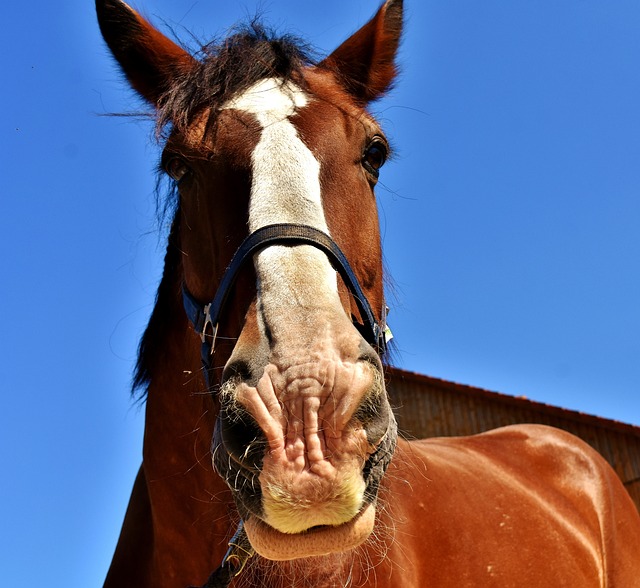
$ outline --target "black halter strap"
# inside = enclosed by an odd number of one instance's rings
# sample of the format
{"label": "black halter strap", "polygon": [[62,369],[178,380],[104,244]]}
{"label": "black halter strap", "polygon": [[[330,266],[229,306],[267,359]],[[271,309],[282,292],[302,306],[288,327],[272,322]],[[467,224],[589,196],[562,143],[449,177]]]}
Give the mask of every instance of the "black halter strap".
{"label": "black halter strap", "polygon": [[[205,583],[201,588],[227,588],[233,579],[242,572],[247,562],[255,555],[255,551],[251,545],[245,531],[243,522],[241,520],[234,535],[228,544],[229,548],[221,564],[209,577]],[[193,586],[189,588],[198,588]]]}
{"label": "black halter strap", "polygon": [[369,303],[346,257],[337,244],[325,233],[310,226],[286,223],[269,225],[257,229],[244,240],[234,255],[222,278],[213,300],[209,304],[201,305],[183,285],[183,302],[185,311],[195,330],[202,338],[202,359],[206,373],[210,367],[212,354],[220,316],[240,270],[248,259],[255,253],[271,245],[292,245],[305,244],[314,246],[325,253],[353,296],[364,324],[354,323],[366,341],[370,344],[381,354],[385,351],[386,308],[382,308],[381,321],[377,321]]}

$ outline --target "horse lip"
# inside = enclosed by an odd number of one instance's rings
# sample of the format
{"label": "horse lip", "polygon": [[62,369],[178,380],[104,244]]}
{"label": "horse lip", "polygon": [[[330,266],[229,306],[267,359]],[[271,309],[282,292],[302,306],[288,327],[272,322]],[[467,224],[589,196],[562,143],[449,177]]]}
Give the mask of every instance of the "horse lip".
{"label": "horse lip", "polygon": [[[237,459],[235,455],[228,451],[221,439],[217,436],[219,446],[213,448],[212,453],[214,468],[228,484],[243,518],[247,519],[257,519],[270,528],[268,524],[261,519],[262,509],[262,497],[260,484],[257,480],[261,470]],[[352,519],[343,524],[347,525],[360,515],[367,507],[376,502],[379,484],[395,450],[397,435],[397,427],[394,418],[365,461],[362,473],[365,484],[365,491],[362,505],[358,514]],[[326,529],[335,529],[335,526],[325,525],[318,525],[300,533],[300,535],[321,532]],[[215,456],[220,454],[221,449],[226,458],[216,460]],[[239,476],[247,482],[238,486],[237,481]],[[232,463],[234,468],[228,470]],[[235,483],[230,482],[235,479]]]}
{"label": "horse lip", "polygon": [[336,526],[324,525],[315,526],[299,533],[287,534],[277,530],[255,515],[245,520],[245,528],[249,539],[256,552],[267,559],[281,561],[326,555],[336,552],[343,552],[357,547],[367,540],[374,527],[376,509],[374,503],[367,503],[350,521]]}

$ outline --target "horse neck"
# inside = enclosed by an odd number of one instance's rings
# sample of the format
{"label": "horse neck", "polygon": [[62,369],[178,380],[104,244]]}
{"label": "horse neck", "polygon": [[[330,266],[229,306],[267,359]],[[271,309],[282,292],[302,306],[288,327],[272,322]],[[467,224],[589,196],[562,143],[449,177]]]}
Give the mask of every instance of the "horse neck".
{"label": "horse neck", "polygon": [[[185,341],[182,350],[167,354],[151,376],[147,395],[143,454],[146,472],[160,478],[177,476],[194,469],[209,474],[211,470],[210,455],[210,446],[216,407],[206,388],[199,363],[199,353],[189,348],[193,343],[185,325],[185,332],[180,336],[173,337],[173,346],[178,348],[177,341]],[[180,468],[186,468],[183,473]]]}
{"label": "horse neck", "polygon": [[[199,337],[194,333],[185,316],[178,296],[176,302],[163,313],[171,324],[162,334],[160,345],[161,353],[150,369],[146,408],[143,454],[143,469],[147,490],[153,539],[152,569],[173,570],[170,574],[177,579],[205,577],[222,559],[227,548],[227,541],[238,522],[231,496],[224,482],[213,470],[211,460],[211,442],[218,408],[205,383],[201,366]],[[162,586],[171,581],[165,577],[158,585]]]}

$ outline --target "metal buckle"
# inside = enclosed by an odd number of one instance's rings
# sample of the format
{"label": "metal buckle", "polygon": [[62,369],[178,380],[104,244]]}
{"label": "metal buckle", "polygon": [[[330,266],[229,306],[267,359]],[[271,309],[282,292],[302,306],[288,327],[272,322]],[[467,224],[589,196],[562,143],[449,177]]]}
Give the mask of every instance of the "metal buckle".
{"label": "metal buckle", "polygon": [[247,562],[255,553],[245,534],[243,522],[241,521],[236,532],[229,542],[229,548],[224,557],[221,566],[224,567],[228,564],[233,567],[233,577],[238,576],[243,570]]}
{"label": "metal buckle", "polygon": [[204,306],[204,323],[200,335],[202,343],[205,344],[207,341],[207,327],[210,327],[211,331],[211,345],[209,353],[212,355],[214,350],[218,327],[217,323],[214,325],[212,321],[210,311],[211,307],[211,303]]}

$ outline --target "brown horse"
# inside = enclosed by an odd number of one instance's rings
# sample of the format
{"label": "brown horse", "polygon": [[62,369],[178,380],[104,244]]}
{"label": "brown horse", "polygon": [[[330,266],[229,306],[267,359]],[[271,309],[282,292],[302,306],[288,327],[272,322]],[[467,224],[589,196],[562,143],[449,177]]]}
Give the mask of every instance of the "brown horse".
{"label": "brown horse", "polygon": [[176,185],[175,213],[156,305],[141,344],[136,383],[146,389],[146,424],[143,460],[105,586],[114,587],[261,586],[359,586],[437,588],[490,587],[640,587],[640,517],[618,478],[601,457],[581,441],[557,429],[528,425],[509,427],[473,437],[400,441],[385,390],[380,357],[385,351],[385,309],[380,242],[374,186],[390,149],[383,131],[365,107],[388,91],[396,73],[394,63],[402,26],[402,0],[387,0],[372,20],[317,64],[292,38],[274,38],[256,24],[194,57],[167,38],[120,0],[96,0],[101,33],[133,88],[156,109],[158,125],[166,140],[160,166]]}

